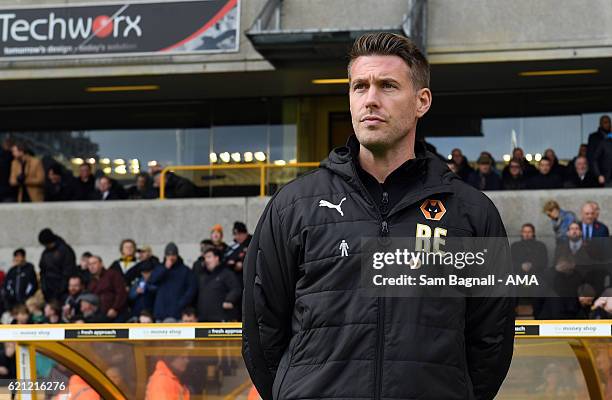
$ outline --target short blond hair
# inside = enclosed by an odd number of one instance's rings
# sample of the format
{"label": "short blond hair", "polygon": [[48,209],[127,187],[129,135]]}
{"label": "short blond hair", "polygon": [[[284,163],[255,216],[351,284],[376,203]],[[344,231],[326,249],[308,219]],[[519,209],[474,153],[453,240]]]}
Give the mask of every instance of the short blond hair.
{"label": "short blond hair", "polygon": [[543,212],[546,213],[547,213],[556,209],[559,210],[560,210],[560,206],[559,205],[556,201],[552,200],[550,200],[546,202],[543,207]]}

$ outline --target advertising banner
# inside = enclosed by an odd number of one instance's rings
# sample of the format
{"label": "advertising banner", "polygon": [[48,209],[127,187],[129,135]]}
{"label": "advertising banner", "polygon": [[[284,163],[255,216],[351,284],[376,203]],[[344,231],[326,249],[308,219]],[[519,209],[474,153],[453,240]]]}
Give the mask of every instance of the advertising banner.
{"label": "advertising banner", "polygon": [[70,5],[0,9],[0,59],[31,59],[149,55],[205,53],[238,51],[239,40],[239,0],[196,0],[192,1],[148,2],[128,2],[89,6],[81,5]]}

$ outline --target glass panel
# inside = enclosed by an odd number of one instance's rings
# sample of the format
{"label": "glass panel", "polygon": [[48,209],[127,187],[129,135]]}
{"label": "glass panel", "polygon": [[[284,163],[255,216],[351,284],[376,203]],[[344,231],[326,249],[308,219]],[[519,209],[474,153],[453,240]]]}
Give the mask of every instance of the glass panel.
{"label": "glass panel", "polygon": [[453,148],[460,148],[469,161],[476,161],[481,151],[489,151],[497,161],[501,161],[504,155],[512,154],[512,149],[516,146],[523,148],[526,154],[543,154],[548,147],[554,149],[559,159],[564,160],[570,160],[577,154],[579,146],[583,142],[582,135],[582,120],[580,116],[547,116],[543,117],[511,118],[482,119],[483,136],[477,137],[472,136],[466,137],[430,137],[425,139],[435,146],[440,154],[444,156],[449,155]]}
{"label": "glass panel", "polygon": [[[81,377],[76,374],[66,366],[51,358],[39,352],[35,352],[36,374],[38,380],[52,383],[53,390],[47,390],[39,394],[36,398],[49,399],[63,398],[62,395],[80,393],[83,398],[92,398],[92,395],[97,394],[95,390]],[[54,389],[57,385],[57,390]]]}
{"label": "glass panel", "polygon": [[[241,340],[211,340],[123,341],[119,340],[107,341],[67,341],[62,344],[75,351],[90,361],[116,384],[128,398],[145,398],[146,392],[169,377],[180,382],[184,390],[188,390],[192,399],[219,398],[246,399],[253,387],[241,357]],[[509,373],[496,399],[508,400],[513,399],[589,399],[589,388],[596,389],[599,381],[604,399],[612,395],[612,341],[608,338],[585,338],[579,339],[516,338],[514,355]],[[43,354],[36,353],[37,375],[40,379],[57,380],[70,384],[70,380],[74,375],[72,371]],[[44,348],[45,343],[38,343],[39,348]],[[589,368],[597,377],[589,374]]]}
{"label": "glass panel", "polygon": [[245,398],[252,385],[241,356],[241,342],[237,340],[208,340],[206,341],[145,341],[115,342],[65,342],[67,346],[85,356],[115,381],[115,382],[129,398],[144,398],[147,391],[157,382],[164,379],[163,375],[174,374],[189,392],[191,399],[200,399],[221,396],[225,398],[236,398],[240,397]]}
{"label": "glass panel", "polygon": [[601,116],[605,115],[612,116],[612,111],[610,112],[598,113],[582,114],[582,123],[581,121],[582,129],[582,143],[587,143],[589,134],[594,132],[598,130],[599,126],[599,121]]}
{"label": "glass panel", "polygon": [[[600,381],[603,385],[604,398],[609,398],[604,394],[612,395],[612,371],[610,367],[610,356],[612,352],[612,344],[611,340],[590,339],[577,340],[517,339],[515,343],[514,355],[509,373],[496,399],[588,399],[589,395],[586,378],[572,346],[586,346],[592,357],[587,361],[595,367]],[[597,382],[588,383],[596,386]]]}

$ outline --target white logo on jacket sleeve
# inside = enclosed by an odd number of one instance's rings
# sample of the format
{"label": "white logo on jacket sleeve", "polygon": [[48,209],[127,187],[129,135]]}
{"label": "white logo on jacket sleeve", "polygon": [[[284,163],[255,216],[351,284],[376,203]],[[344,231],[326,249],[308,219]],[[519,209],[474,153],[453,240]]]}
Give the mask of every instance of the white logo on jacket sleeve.
{"label": "white logo on jacket sleeve", "polygon": [[340,202],[338,205],[335,205],[326,200],[320,200],[319,203],[319,207],[326,207],[335,209],[339,212],[341,216],[344,216],[344,214],[341,208],[342,203],[346,200],[346,197],[344,197]]}

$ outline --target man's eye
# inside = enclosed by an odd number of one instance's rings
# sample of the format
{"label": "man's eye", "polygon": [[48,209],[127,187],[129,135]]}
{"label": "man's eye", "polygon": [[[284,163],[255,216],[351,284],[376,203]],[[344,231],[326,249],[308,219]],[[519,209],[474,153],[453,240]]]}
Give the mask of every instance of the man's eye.
{"label": "man's eye", "polygon": [[390,83],[386,82],[382,84],[382,87],[385,88],[393,88],[396,86]]}
{"label": "man's eye", "polygon": [[357,83],[353,85],[353,90],[360,90],[365,88],[365,84],[361,83]]}

